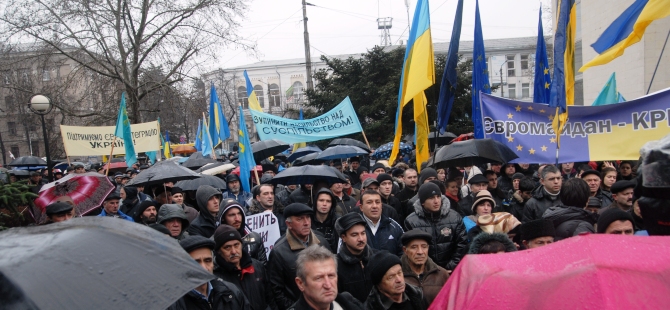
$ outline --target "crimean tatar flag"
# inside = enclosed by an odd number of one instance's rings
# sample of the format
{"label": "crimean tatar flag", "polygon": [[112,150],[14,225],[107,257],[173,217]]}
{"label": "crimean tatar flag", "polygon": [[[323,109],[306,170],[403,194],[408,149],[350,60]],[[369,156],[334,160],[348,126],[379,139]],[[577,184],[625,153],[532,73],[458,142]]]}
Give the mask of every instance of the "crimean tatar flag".
{"label": "crimean tatar flag", "polygon": [[119,111],[117,117],[115,132],[115,136],[120,138],[123,140],[125,149],[125,159],[127,166],[131,166],[137,162],[129,119],[128,118],[126,107],[125,92],[123,92],[121,97],[121,101]]}
{"label": "crimean tatar flag", "polygon": [[223,114],[221,104],[218,97],[214,84],[212,82],[210,91],[209,124],[209,130],[213,145],[214,146],[225,140],[230,137],[230,133],[228,123],[224,115]]}

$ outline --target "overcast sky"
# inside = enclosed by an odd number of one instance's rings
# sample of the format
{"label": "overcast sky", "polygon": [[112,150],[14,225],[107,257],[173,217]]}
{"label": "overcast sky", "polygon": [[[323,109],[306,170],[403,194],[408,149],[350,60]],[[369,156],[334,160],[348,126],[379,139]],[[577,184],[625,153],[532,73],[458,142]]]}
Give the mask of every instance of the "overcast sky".
{"label": "overcast sky", "polygon": [[[381,31],[377,29],[377,17],[392,17],[391,39],[394,45],[407,39],[408,31],[408,15],[405,3],[409,1],[409,17],[413,18],[413,13],[417,0],[307,0],[315,6],[307,6],[308,26],[312,56],[362,53],[380,43]],[[241,36],[256,43],[259,55],[255,58],[240,50],[223,50],[216,67],[229,68],[266,60],[304,58],[304,48],[301,0],[253,0],[250,4],[246,17],[242,22]],[[537,34],[538,11],[542,2],[544,6],[550,6],[550,0],[479,0],[484,39],[491,39],[533,36]],[[432,36],[434,42],[445,42],[450,40],[457,0],[429,0]],[[464,4],[461,40],[472,40],[474,31],[475,0],[465,0]]]}

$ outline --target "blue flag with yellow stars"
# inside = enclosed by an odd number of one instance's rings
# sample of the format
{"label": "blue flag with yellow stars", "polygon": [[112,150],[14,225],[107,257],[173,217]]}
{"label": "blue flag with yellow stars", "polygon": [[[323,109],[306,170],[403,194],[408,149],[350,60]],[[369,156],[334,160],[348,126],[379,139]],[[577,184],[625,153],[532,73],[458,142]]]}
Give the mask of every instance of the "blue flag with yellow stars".
{"label": "blue flag with yellow stars", "polygon": [[484,137],[482,118],[480,107],[480,92],[490,95],[491,91],[489,80],[487,64],[487,59],[485,53],[484,44],[479,11],[478,0],[476,3],[475,27],[474,36],[473,61],[472,84],[472,90],[471,94],[472,100],[472,118],[474,126],[474,135],[476,139],[480,139]]}
{"label": "blue flag with yellow stars", "polygon": [[538,103],[549,103],[551,80],[548,60],[546,48],[546,43],[544,37],[542,21],[542,11],[540,7],[538,26],[538,33],[535,59],[536,61],[535,66],[533,102]]}

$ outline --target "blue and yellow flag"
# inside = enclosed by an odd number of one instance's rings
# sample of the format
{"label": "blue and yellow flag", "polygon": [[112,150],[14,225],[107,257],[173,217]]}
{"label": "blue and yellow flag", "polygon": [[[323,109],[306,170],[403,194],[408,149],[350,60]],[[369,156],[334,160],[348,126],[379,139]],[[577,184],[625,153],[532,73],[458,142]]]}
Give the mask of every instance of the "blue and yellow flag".
{"label": "blue and yellow flag", "polygon": [[194,146],[197,151],[202,151],[202,124],[200,119],[198,119],[198,125]]}
{"label": "blue and yellow flag", "polygon": [[210,100],[209,115],[210,119],[209,126],[209,132],[214,146],[225,140],[230,137],[229,125],[224,115],[223,114],[221,104],[218,97],[214,84],[212,82],[210,93]]}
{"label": "blue and yellow flag", "polygon": [[615,73],[612,74],[603,88],[592,104],[592,106],[597,106],[610,104],[623,102],[627,101],[623,97],[619,91],[618,93],[617,87]]}
{"label": "blue and yellow flag", "polygon": [[535,60],[534,85],[533,103],[548,103],[550,99],[551,83],[548,60],[542,22],[542,10],[541,7],[539,11],[538,32]]}
{"label": "blue and yellow flag", "polygon": [[[306,147],[306,142],[301,142],[297,143],[294,143],[292,152],[296,152],[295,151],[300,148]],[[299,111],[299,120],[303,120],[304,119],[303,115],[303,111],[302,106]]]}
{"label": "blue and yellow flag", "polygon": [[249,108],[257,111],[262,112],[262,109],[259,103],[259,101],[255,93],[253,84],[251,82],[246,70],[245,69],[243,73],[246,83],[246,88],[248,99],[249,104]]}
{"label": "blue and yellow flag", "polygon": [[480,103],[480,91],[483,93],[490,94],[491,90],[488,73],[487,62],[485,51],[478,4],[478,0],[476,2],[475,22],[474,39],[473,58],[472,87],[471,95],[472,101],[472,117],[474,128],[474,135],[476,139],[480,139],[484,137],[483,124]]}
{"label": "blue and yellow flag", "polygon": [[629,7],[617,18],[612,23],[602,34],[592,46],[599,55],[581,67],[579,71],[582,72],[591,67],[605,64],[624,54],[625,49],[641,40],[647,27],[655,20],[664,18],[670,15],[670,1],[666,0],[637,0]]}
{"label": "blue and yellow flag", "polygon": [[568,115],[568,106],[574,105],[574,81],[575,77],[574,66],[575,42],[576,24],[576,8],[574,0],[558,0],[557,28],[554,37],[554,76],[550,94],[549,107],[554,108],[556,111],[552,119],[552,127],[556,135],[557,147],[560,148],[560,135],[567,121]]}
{"label": "blue and yellow flag", "polygon": [[238,132],[239,136],[239,156],[240,180],[243,190],[250,193],[250,186],[249,182],[250,176],[250,171],[256,167],[256,164],[253,155],[253,153],[245,121],[243,108],[240,105],[239,110],[239,128]]}
{"label": "blue and yellow flag", "polygon": [[427,100],[423,91],[435,83],[434,64],[434,55],[430,27],[429,5],[427,0],[419,0],[417,3],[407,43],[402,72],[398,97],[398,105],[396,117],[394,144],[388,163],[393,163],[398,156],[400,143],[402,138],[402,110],[411,99],[414,103],[414,112],[416,127],[416,159],[418,166],[429,158],[428,141],[428,128],[426,108]]}
{"label": "blue and yellow flag", "polygon": [[127,166],[131,167],[130,166],[137,162],[137,160],[133,142],[131,128],[126,109],[125,92],[122,93],[120,106],[117,118],[116,126],[115,131],[115,136],[123,139],[125,150],[125,159]]}
{"label": "blue and yellow flag", "polygon": [[201,152],[204,157],[214,157],[214,145],[212,139],[208,130],[205,130],[205,128],[208,128],[207,122],[203,112],[203,117],[202,124],[203,122],[202,139],[202,148]]}
{"label": "blue and yellow flag", "polygon": [[463,0],[459,0],[457,6],[449,49],[446,61],[445,69],[443,75],[440,88],[440,92],[438,101],[437,116],[437,128],[440,133],[444,133],[447,129],[448,122],[454,102],[457,85],[457,76],[458,54],[461,31],[463,4]]}
{"label": "blue and yellow flag", "polygon": [[173,156],[171,149],[169,135],[169,131],[166,130],[166,133],[164,141],[162,135],[161,138],[163,141],[162,140],[163,153],[163,157],[166,159],[172,158]]}

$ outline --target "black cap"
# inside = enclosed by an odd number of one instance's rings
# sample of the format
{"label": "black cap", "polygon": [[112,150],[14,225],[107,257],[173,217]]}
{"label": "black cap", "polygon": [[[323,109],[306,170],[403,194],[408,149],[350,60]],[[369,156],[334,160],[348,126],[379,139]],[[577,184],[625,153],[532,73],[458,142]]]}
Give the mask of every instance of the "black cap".
{"label": "black cap", "polygon": [[380,173],[377,177],[376,179],[380,184],[384,181],[389,181],[393,182],[393,178],[391,175],[384,173]]}
{"label": "black cap", "polygon": [[178,193],[183,193],[183,190],[179,187],[173,186],[175,187],[172,187],[170,191],[171,195],[174,195]]}
{"label": "black cap", "polygon": [[597,224],[597,233],[601,234],[605,233],[605,232],[611,223],[617,221],[629,221],[634,224],[634,220],[632,217],[631,213],[622,210],[618,208],[611,208],[602,212],[599,216]]}
{"label": "black cap", "polygon": [[381,168],[385,170],[386,170],[386,167],[381,163],[376,163],[371,167],[370,171],[373,172],[378,169]]}
{"label": "black cap", "polygon": [[427,168],[422,169],[419,175],[419,185],[423,184],[425,181],[427,179],[431,177],[437,178],[438,177],[437,172],[435,169],[429,167]]}
{"label": "black cap", "polygon": [[344,215],[338,219],[335,223],[335,229],[339,235],[345,234],[349,229],[358,224],[367,225],[364,219],[359,213],[351,212]]}
{"label": "black cap", "polygon": [[230,183],[236,181],[238,181],[239,183],[240,179],[239,176],[233,173],[230,173],[226,178],[226,183]]}
{"label": "black cap", "polygon": [[401,241],[403,245],[404,246],[405,246],[413,240],[418,239],[422,239],[426,241],[429,245],[432,241],[432,235],[424,231],[417,229],[413,229],[404,233],[401,237]]}
{"label": "black cap", "polygon": [[429,182],[421,185],[418,191],[418,193],[419,199],[421,204],[425,202],[428,199],[434,196],[441,196],[442,194],[440,190],[439,186],[431,182]]}
{"label": "black cap", "polygon": [[600,173],[598,171],[594,170],[587,170],[583,172],[582,171],[581,177],[582,179],[588,175],[595,175],[599,177],[600,179]]}
{"label": "black cap", "polygon": [[307,214],[312,214],[315,212],[310,207],[302,203],[292,203],[285,207],[283,214],[285,218],[289,218],[291,216],[297,216]]}
{"label": "black cap", "polygon": [[122,198],[115,192],[111,192],[104,200],[104,201],[115,200],[119,200]]}
{"label": "black cap", "polygon": [[620,192],[629,188],[633,188],[636,186],[636,182],[633,180],[622,180],[616,182],[612,185],[610,190],[612,194],[615,194]]}
{"label": "black cap", "polygon": [[514,173],[512,177],[512,180],[518,179],[522,179],[524,176],[524,174],[520,173],[516,172],[518,173]]}
{"label": "black cap", "polygon": [[120,172],[116,172],[114,176],[114,178],[121,177],[125,176],[124,175],[124,174]]}
{"label": "black cap", "polygon": [[541,237],[555,237],[555,229],[552,221],[545,219],[538,219],[536,220],[529,221],[520,225],[520,230],[521,240],[529,241]]}
{"label": "black cap", "polygon": [[587,207],[592,207],[601,208],[602,206],[601,200],[596,197],[589,197],[588,204],[587,202]]}
{"label": "black cap", "polygon": [[67,203],[63,202],[56,202],[51,204],[46,207],[46,212],[47,216],[51,216],[51,215],[69,212],[73,209],[73,206]]}
{"label": "black cap", "polygon": [[212,240],[199,235],[192,235],[178,242],[186,252],[190,252],[197,249],[204,248],[208,248],[213,251],[215,247],[215,242]]}
{"label": "black cap", "polygon": [[477,174],[468,180],[468,184],[473,184],[488,183],[488,179],[483,175],[481,174]]}
{"label": "black cap", "polygon": [[215,242],[215,249],[219,249],[227,242],[233,240],[237,240],[242,242],[242,238],[239,232],[233,227],[229,225],[223,224],[216,229],[214,233],[213,238]]}
{"label": "black cap", "polygon": [[396,265],[401,265],[401,261],[399,257],[390,253],[386,251],[378,251],[371,256],[368,261],[376,263],[370,264],[364,269],[374,285],[379,284],[388,270]]}

